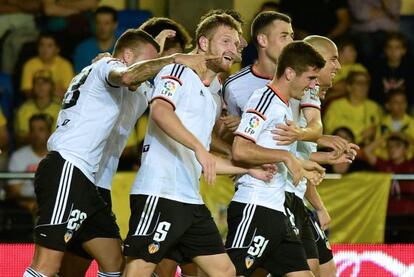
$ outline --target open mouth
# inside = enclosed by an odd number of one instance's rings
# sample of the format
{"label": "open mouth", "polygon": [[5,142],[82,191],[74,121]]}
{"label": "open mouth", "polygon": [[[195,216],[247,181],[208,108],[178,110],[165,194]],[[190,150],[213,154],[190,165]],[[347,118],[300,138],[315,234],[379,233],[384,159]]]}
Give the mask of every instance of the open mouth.
{"label": "open mouth", "polygon": [[223,58],[228,61],[230,62],[233,61],[233,57],[232,57],[228,55],[224,55]]}

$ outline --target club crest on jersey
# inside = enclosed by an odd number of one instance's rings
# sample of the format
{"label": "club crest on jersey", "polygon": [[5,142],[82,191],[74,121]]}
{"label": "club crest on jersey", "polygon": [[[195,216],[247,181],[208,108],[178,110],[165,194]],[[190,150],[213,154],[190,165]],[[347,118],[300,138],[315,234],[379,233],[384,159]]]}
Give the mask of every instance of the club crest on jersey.
{"label": "club crest on jersey", "polygon": [[253,264],[255,260],[255,258],[253,256],[249,255],[250,256],[246,256],[245,259],[245,265],[248,270]]}
{"label": "club crest on jersey", "polygon": [[169,97],[173,96],[173,95],[177,88],[176,82],[172,80],[167,80],[164,84],[164,85],[161,91],[161,94],[166,96]]}
{"label": "club crest on jersey", "polygon": [[64,236],[64,239],[65,243],[68,243],[71,239],[73,235],[73,231],[71,230],[67,230],[67,231]]}
{"label": "club crest on jersey", "polygon": [[151,243],[148,247],[148,251],[150,254],[154,254],[154,253],[158,252],[159,248],[160,248],[160,244],[159,243],[154,241],[154,242]]}

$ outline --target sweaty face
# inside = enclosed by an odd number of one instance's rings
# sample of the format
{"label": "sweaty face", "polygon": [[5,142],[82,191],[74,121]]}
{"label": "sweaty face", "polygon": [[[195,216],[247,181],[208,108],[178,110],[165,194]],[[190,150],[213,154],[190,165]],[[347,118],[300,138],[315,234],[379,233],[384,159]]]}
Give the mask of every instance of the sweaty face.
{"label": "sweaty face", "polygon": [[214,31],[209,40],[209,44],[208,48],[207,55],[216,55],[220,57],[219,59],[212,60],[207,63],[208,67],[215,72],[228,72],[238,56],[238,48],[240,43],[239,39],[239,35],[237,31],[229,26],[221,25]]}
{"label": "sweaty face", "polygon": [[332,86],[332,82],[336,74],[340,70],[341,66],[338,59],[338,51],[336,45],[331,45],[324,50],[320,52],[325,60],[326,62],[324,67],[320,70],[318,79],[320,87],[320,93],[319,98],[324,99],[327,90]]}
{"label": "sweaty face", "polygon": [[296,75],[291,81],[291,97],[296,99],[299,100],[303,97],[305,90],[312,89],[314,89],[318,84],[319,69],[318,69],[314,67],[308,67],[308,70],[299,75]]}
{"label": "sweaty face", "polygon": [[101,14],[97,14],[95,19],[96,29],[96,36],[98,40],[107,40],[111,39],[114,35],[117,27],[117,23],[115,22],[113,17],[112,14],[109,14],[103,13]]}
{"label": "sweaty face", "polygon": [[267,40],[266,53],[268,57],[277,62],[278,59],[284,47],[293,41],[293,30],[291,24],[284,21],[279,20],[275,20],[267,29],[267,36],[266,34]]}

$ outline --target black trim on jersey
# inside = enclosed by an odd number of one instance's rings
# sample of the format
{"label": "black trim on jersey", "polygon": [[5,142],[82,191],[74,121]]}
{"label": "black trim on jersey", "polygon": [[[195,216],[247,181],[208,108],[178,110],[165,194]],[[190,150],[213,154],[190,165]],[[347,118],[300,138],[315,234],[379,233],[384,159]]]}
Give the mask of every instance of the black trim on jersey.
{"label": "black trim on jersey", "polygon": [[252,65],[250,65],[240,70],[240,71],[233,75],[228,78],[227,79],[223,85],[222,92],[222,96],[224,100],[225,97],[225,93],[227,85],[233,81],[239,78],[248,74],[251,70]]}
{"label": "black trim on jersey", "polygon": [[120,88],[120,86],[116,86],[111,84],[108,79],[109,78],[105,77],[105,80],[108,85],[113,88]]}
{"label": "black trim on jersey", "polygon": [[257,111],[263,114],[265,114],[265,113],[274,97],[275,94],[273,92],[270,88],[263,93],[260,100],[255,109]]}
{"label": "black trim on jersey", "polygon": [[173,67],[170,75],[175,77],[180,78],[183,72],[186,67],[185,65],[179,64],[174,64],[174,66]]}

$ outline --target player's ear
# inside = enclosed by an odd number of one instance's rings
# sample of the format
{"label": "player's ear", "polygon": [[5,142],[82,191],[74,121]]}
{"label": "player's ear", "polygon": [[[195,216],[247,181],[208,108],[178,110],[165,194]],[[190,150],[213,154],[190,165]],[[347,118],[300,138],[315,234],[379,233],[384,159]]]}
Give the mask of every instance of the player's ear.
{"label": "player's ear", "polygon": [[296,76],[296,72],[290,67],[287,67],[285,70],[284,74],[286,79],[286,80],[290,81],[291,80]]}
{"label": "player's ear", "polygon": [[207,37],[203,36],[201,36],[198,41],[199,49],[203,51],[203,52],[207,52],[209,44],[209,39]]}
{"label": "player's ear", "polygon": [[264,48],[267,47],[268,42],[267,37],[265,34],[261,33],[260,32],[257,36],[257,42],[259,46],[260,47]]}

